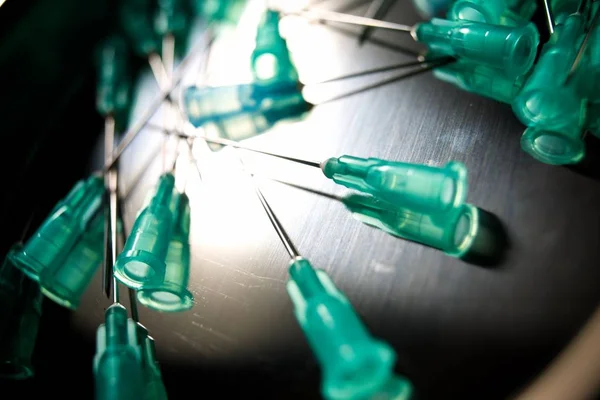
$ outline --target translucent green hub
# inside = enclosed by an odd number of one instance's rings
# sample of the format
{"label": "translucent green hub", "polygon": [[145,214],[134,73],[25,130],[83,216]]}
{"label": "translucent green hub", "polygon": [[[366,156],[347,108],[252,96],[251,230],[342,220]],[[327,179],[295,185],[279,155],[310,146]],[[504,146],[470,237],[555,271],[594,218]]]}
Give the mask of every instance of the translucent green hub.
{"label": "translucent green hub", "polygon": [[465,20],[496,25],[514,26],[518,26],[530,20],[534,13],[537,7],[535,0],[497,0],[493,1],[485,0],[456,0],[452,6],[448,13],[448,18],[452,20]]}
{"label": "translucent green hub", "polygon": [[39,280],[40,273],[46,268],[55,269],[63,263],[69,252],[86,228],[89,222],[101,205],[104,189],[104,184],[101,178],[94,176],[85,181],[79,181],[65,198],[56,206],[51,214],[24,246],[22,251],[13,253],[10,258],[15,264],[19,268],[32,279]]}
{"label": "translucent green hub", "polygon": [[170,206],[175,180],[172,174],[168,173],[161,176],[158,183],[156,191],[149,204],[137,217],[131,232],[125,244],[123,251],[117,258],[114,268],[114,276],[125,285],[134,289],[140,289],[146,285],[153,285],[161,282],[164,278],[166,265],[165,260],[172,231],[172,215]]}
{"label": "translucent green hub", "polygon": [[555,24],[562,24],[567,17],[572,14],[577,12],[579,6],[580,0],[550,0],[550,6],[554,20]]}
{"label": "translucent green hub", "polygon": [[483,23],[499,25],[501,17],[505,10],[506,6],[505,2],[502,0],[491,1],[487,0],[455,0],[448,13],[448,18],[452,20],[464,20]]}
{"label": "translucent green hub", "polygon": [[160,35],[173,34],[180,35],[185,32],[188,24],[186,13],[186,4],[181,0],[157,0],[158,7],[154,22],[156,32]]}
{"label": "translucent green hub", "polygon": [[136,325],[137,340],[141,347],[142,372],[143,384],[143,400],[167,400],[167,395],[160,369],[156,356],[154,339],[149,335],[147,329],[138,322]]}
{"label": "translucent green hub", "polygon": [[194,126],[199,127],[209,122],[226,120],[231,117],[242,113],[255,111],[258,107],[257,103],[251,99],[251,94],[253,90],[253,85],[249,84],[241,84],[243,85],[208,87],[189,87],[184,91],[183,98],[184,110],[189,120]]}
{"label": "translucent green hub", "polygon": [[286,86],[281,84],[256,86],[256,84],[245,84],[233,86],[213,87],[189,87],[184,92],[184,110],[190,122],[197,127],[203,126],[207,136],[216,136],[238,141],[252,137],[265,131],[281,120],[299,118],[312,107],[305,101],[295,82]]}
{"label": "translucent green hub", "polygon": [[171,210],[173,217],[173,231],[166,258],[166,268],[163,281],[143,286],[138,292],[138,299],[141,304],[158,311],[167,312],[175,312],[189,310],[193,305],[193,296],[187,288],[189,280],[190,268],[190,247],[189,243],[190,223],[190,210],[188,197],[184,194],[174,192],[171,203]]}
{"label": "translucent green hub", "polygon": [[355,218],[364,223],[382,230],[392,235],[426,245],[443,251],[450,256],[460,257],[468,253],[475,241],[479,227],[479,216],[477,208],[469,204],[464,204],[442,213],[430,213],[416,212],[409,209],[404,209],[376,199],[370,196],[358,195],[352,195],[344,198],[343,202],[352,213]]}
{"label": "translucent green hub", "polygon": [[143,371],[140,344],[137,337],[136,324],[127,318],[127,312],[124,307],[119,304],[114,304],[105,311],[105,323],[100,326],[97,332],[97,344],[93,367],[95,382],[95,400],[126,400],[140,398],[140,390],[143,386]]}
{"label": "translucent green hub", "polygon": [[442,168],[423,165],[387,161],[374,158],[364,159],[346,155],[341,157],[327,159],[321,166],[325,176],[344,186],[364,192],[373,196],[377,199],[388,202],[397,207],[404,207],[423,212],[441,212],[457,207],[464,202],[467,192],[467,171],[463,164],[458,162],[451,162]]}
{"label": "translucent green hub", "polygon": [[[583,27],[581,16],[573,14],[564,23],[556,26],[552,40],[544,46],[544,50],[531,75],[525,84],[522,90],[513,103],[513,109],[518,118],[527,126],[540,124],[551,127],[559,124],[570,125],[573,115],[578,116],[581,101],[576,97],[574,90],[564,84],[576,56],[578,45],[582,39]],[[566,118],[570,118],[566,124],[561,121]]]}
{"label": "translucent green hub", "polygon": [[[409,382],[393,375],[393,367],[396,357],[394,351],[384,342],[374,339],[367,331],[348,300],[334,285],[324,271],[316,271],[307,260],[299,257],[291,261],[289,270],[290,278],[287,284],[288,293],[294,305],[295,315],[322,370],[323,377],[322,394],[327,400],[376,398],[385,393],[390,398],[407,399],[411,391]],[[395,379],[399,381],[400,385],[389,385]]]}
{"label": "translucent green hub", "polygon": [[55,266],[44,269],[40,275],[40,281],[44,295],[59,304],[75,310],[79,305],[82,296],[89,285],[103,258],[103,218],[102,214],[97,214],[88,229],[69,252],[64,262]]}
{"label": "translucent green hub", "polygon": [[209,22],[220,21],[218,22],[237,23],[244,9],[246,2],[245,0],[192,0],[192,6],[196,14],[201,16]]}
{"label": "translucent green hub", "polygon": [[130,42],[131,46],[138,55],[142,57],[146,57],[152,53],[157,53],[159,50],[159,41],[154,31],[153,16],[153,5],[151,1],[145,0],[123,0],[118,3],[119,9],[119,14],[121,25]]}
{"label": "translucent green hub", "polygon": [[256,85],[267,85],[273,89],[279,84],[286,85],[290,82],[296,83],[298,80],[298,73],[293,63],[285,40],[281,37],[279,29],[279,13],[268,9],[263,16],[257,30],[256,45],[251,57],[251,67]]}
{"label": "translucent green hub", "polygon": [[530,70],[535,59],[539,42],[539,35],[534,24],[530,23],[519,27],[510,27],[467,21],[453,21],[435,18],[428,22],[417,25],[414,34],[416,39],[424,43],[433,51],[443,55],[452,56],[499,69],[509,78],[524,75]]}
{"label": "translucent green hub", "polygon": [[124,112],[129,106],[130,82],[128,75],[128,68],[127,64],[128,54],[127,46],[125,42],[121,37],[113,36],[102,43],[97,52],[97,74],[98,72],[96,106],[100,114],[105,115],[115,114],[120,112]]}
{"label": "translucent green hub", "polygon": [[556,165],[574,164],[579,162],[585,157],[585,145],[582,139],[582,129],[576,125],[572,125],[571,129],[564,129],[557,132],[533,126],[526,129],[521,139],[521,143],[522,149],[536,159],[547,164]]}
{"label": "translucent green hub", "polygon": [[527,80],[522,90],[512,103],[514,114],[528,127],[523,136],[521,142],[523,150],[537,159],[549,164],[559,165],[579,162],[583,157],[585,152],[582,138],[585,109],[585,100],[577,93],[576,78],[566,82],[583,36],[583,23],[581,15],[572,14],[556,27],[551,39],[544,47],[542,54],[531,75]]}
{"label": "translucent green hub", "polygon": [[511,104],[514,99],[521,89],[524,82],[524,77],[510,78],[506,78],[500,71],[484,65],[479,65],[462,60],[445,66],[434,69],[434,74],[437,78],[444,81],[455,85],[464,90],[505,103]]}
{"label": "translucent green hub", "polygon": [[[0,344],[0,378],[17,379],[25,379],[33,376],[34,372],[32,361],[32,357],[35,347],[42,309],[41,308],[43,299],[38,282],[25,278],[21,275],[21,283],[17,297],[13,299],[14,303],[12,313],[5,322],[6,324]],[[11,267],[9,263],[5,263],[0,272],[3,278],[7,278],[11,275],[13,279],[18,278],[13,273],[3,270],[7,265]],[[13,280],[13,284],[18,283]]]}

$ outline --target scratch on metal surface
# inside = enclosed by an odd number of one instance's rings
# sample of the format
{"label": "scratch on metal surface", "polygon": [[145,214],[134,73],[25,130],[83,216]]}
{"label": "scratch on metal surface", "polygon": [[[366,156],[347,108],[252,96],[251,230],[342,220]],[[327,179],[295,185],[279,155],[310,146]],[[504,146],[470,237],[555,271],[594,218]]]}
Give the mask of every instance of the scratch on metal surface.
{"label": "scratch on metal surface", "polygon": [[249,271],[236,268],[231,268],[234,272],[239,273],[243,275],[249,276],[260,280],[266,280],[281,283],[285,283],[285,280],[263,276],[258,275],[253,273]]}
{"label": "scratch on metal surface", "polygon": [[[201,296],[203,291],[204,292],[210,292],[223,297],[228,300],[230,300],[241,305],[246,306],[248,305],[244,302],[239,300],[218,290],[212,289],[206,286],[201,285],[197,284],[193,284],[193,286],[190,286],[190,290],[194,296]],[[192,287],[197,285],[197,288]]]}
{"label": "scratch on metal surface", "polygon": [[198,341],[195,341],[188,338],[184,335],[176,331],[172,332],[183,341],[187,344],[191,346],[195,349],[205,352],[198,344]]}
{"label": "scratch on metal surface", "polygon": [[235,342],[232,338],[228,336],[209,327],[207,327],[200,323],[195,321],[191,321],[192,325],[193,325],[222,339],[228,342],[233,343]]}
{"label": "scratch on metal surface", "polygon": [[285,283],[285,280],[281,279],[264,276],[258,275],[246,270],[234,267],[229,267],[222,263],[209,259],[205,258],[201,258],[202,261],[206,261],[232,271],[243,275],[248,276],[261,280],[267,280],[276,282],[281,283]]}

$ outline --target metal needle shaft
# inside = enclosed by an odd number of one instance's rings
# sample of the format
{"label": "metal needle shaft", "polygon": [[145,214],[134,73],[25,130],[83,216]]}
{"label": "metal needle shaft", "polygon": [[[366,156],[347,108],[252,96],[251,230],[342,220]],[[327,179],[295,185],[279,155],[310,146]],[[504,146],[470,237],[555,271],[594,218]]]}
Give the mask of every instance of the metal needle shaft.
{"label": "metal needle shaft", "polygon": [[169,130],[152,124],[148,124],[148,128],[154,129],[165,133],[174,134],[180,137],[185,138],[201,139],[209,143],[218,144],[235,148],[254,152],[290,161],[313,167],[320,168],[321,163],[317,161],[301,159],[270,152],[246,146],[232,140],[214,137],[209,137],[202,135],[189,135],[175,131],[175,132]]}
{"label": "metal needle shaft", "polygon": [[545,15],[547,20],[547,23],[550,34],[554,34],[554,23],[550,5],[548,0],[543,0],[544,6]]}
{"label": "metal needle shaft", "polygon": [[[264,196],[257,183],[252,173],[248,171],[258,198],[266,213],[278,236],[285,248],[289,255],[291,259],[301,256],[291,240],[289,236],[278,219]],[[245,170],[245,165],[240,157],[240,162]]]}
{"label": "metal needle shaft", "polygon": [[[117,253],[116,249],[117,231],[117,204],[118,200],[117,195],[117,176],[114,166],[105,172],[105,185],[108,196],[105,206],[105,226],[103,274],[103,291],[107,297],[110,297],[111,278],[113,289],[113,300],[115,304],[119,302],[118,290],[117,283],[113,275],[113,267],[116,260]],[[112,154],[115,137],[115,122],[113,116],[108,116],[105,121],[105,158],[108,158]]]}
{"label": "metal needle shaft", "polygon": [[201,49],[209,48],[214,39],[211,35],[207,42],[201,42],[198,48],[194,49],[182,60],[174,74],[169,90],[163,91],[157,96],[141,119],[128,130],[114,152],[110,160],[107,160],[103,168],[103,173],[109,170],[117,161],[126,149],[140,132],[164,102],[181,82],[188,65]]}
{"label": "metal needle shaft", "polygon": [[322,81],[310,83],[306,83],[305,86],[309,86],[323,84],[343,80],[390,71],[417,66],[447,61],[450,61],[454,58],[450,57],[442,57],[438,58],[429,60],[421,60],[413,61],[382,67],[371,69],[345,75],[327,79]]}
{"label": "metal needle shaft", "polygon": [[303,17],[309,19],[343,23],[370,27],[405,32],[409,33],[413,30],[412,26],[401,24],[383,21],[375,19],[330,11],[314,10],[306,10],[308,11],[287,12],[283,14],[288,15],[294,15]]}

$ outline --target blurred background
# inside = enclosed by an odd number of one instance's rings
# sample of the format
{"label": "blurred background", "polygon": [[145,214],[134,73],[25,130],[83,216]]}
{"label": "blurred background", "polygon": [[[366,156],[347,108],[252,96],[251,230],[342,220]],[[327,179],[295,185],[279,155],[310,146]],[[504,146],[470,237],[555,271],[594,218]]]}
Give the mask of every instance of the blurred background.
{"label": "blurred background", "polygon": [[[421,49],[407,34],[376,31],[364,45],[358,45],[359,27],[314,23],[290,16],[280,23],[302,81],[304,98],[315,106],[303,119],[278,123],[262,134],[245,141],[255,147],[300,158],[320,160],[345,154],[435,165],[458,159],[469,168],[469,202],[497,216],[509,243],[503,255],[490,266],[448,257],[441,252],[388,235],[354,220],[340,202],[261,178],[263,192],[302,254],[318,268],[325,269],[351,301],[373,334],[389,342],[398,353],[397,372],[410,378],[424,399],[469,397],[503,399],[527,384],[571,339],[600,301],[600,185],[593,169],[555,167],[539,163],[521,151],[519,141],[523,128],[507,106],[463,91],[435,79],[431,73],[403,77],[407,72],[392,72],[324,85],[311,84],[340,75],[413,60]],[[140,319],[154,337],[169,398],[240,396],[267,399],[319,399],[319,371],[294,317],[285,287],[288,259],[245,174],[228,149],[212,153],[203,145],[194,146],[203,181],[181,145],[171,138],[163,151],[163,133],[145,128],[124,154],[120,164],[120,190],[124,198],[124,225],[128,232],[149,190],[178,153],[177,185],[184,184],[192,204],[192,267],[190,287],[196,303],[189,312],[163,315],[140,307]],[[73,184],[102,165],[103,121],[95,109],[94,48],[112,30],[116,2],[97,0],[0,0],[1,134],[3,138],[5,185],[1,195],[2,253],[40,224]],[[81,399],[93,397],[92,359],[95,349],[95,333],[110,302],[103,295],[99,273],[75,313],[45,300],[34,360],[36,375],[30,381],[1,383],[4,399],[27,398],[42,394]],[[238,84],[251,81],[249,59],[264,2],[250,0],[237,27],[220,32],[208,59],[200,53],[188,69],[181,86]],[[338,195],[346,193],[313,169],[248,153],[243,160],[259,175]],[[138,120],[159,90],[144,60],[134,60],[134,101],[130,122]],[[365,15],[369,1],[312,1],[311,7]],[[409,0],[398,0],[385,19],[410,25],[421,20]],[[194,20],[186,51],[203,38],[206,23]],[[588,138],[588,159],[598,155],[598,139]],[[151,119],[154,125],[164,124],[163,108]]]}

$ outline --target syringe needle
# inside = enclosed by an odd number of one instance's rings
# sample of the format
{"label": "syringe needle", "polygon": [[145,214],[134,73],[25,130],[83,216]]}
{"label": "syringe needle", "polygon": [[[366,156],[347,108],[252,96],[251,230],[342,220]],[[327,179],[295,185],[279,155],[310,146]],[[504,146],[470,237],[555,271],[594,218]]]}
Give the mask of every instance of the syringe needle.
{"label": "syringe needle", "polygon": [[327,79],[319,82],[306,83],[305,86],[309,86],[323,84],[343,80],[390,71],[417,66],[442,63],[448,62],[453,60],[453,57],[440,57],[426,60],[420,60],[391,65],[383,67],[375,68],[349,74]]}
{"label": "syringe needle", "polygon": [[193,139],[201,139],[212,144],[217,144],[254,152],[279,158],[298,163],[318,168],[320,169],[321,163],[317,161],[297,158],[275,153],[253,148],[240,144],[239,142],[227,139],[215,137],[210,137],[203,135],[189,135],[175,131],[171,131],[162,127],[152,124],[148,124],[148,128],[162,132],[176,135],[182,138]]}
{"label": "syringe needle", "polygon": [[368,27],[398,31],[410,33],[414,30],[412,26],[401,24],[383,21],[375,19],[330,11],[318,10],[305,10],[307,11],[286,12],[282,14],[287,15],[291,15],[300,16],[308,19],[343,23]]}
{"label": "syringe needle", "polygon": [[[116,178],[114,168],[110,168],[104,175],[105,185],[107,196],[104,213],[105,218],[104,251],[104,260],[102,264],[103,273],[102,276],[103,291],[108,299],[110,297],[111,283],[111,279],[114,279],[112,273],[112,266],[116,258],[115,243],[113,233],[113,209],[115,198],[113,186],[116,186]],[[113,150],[115,138],[115,122],[113,116],[109,115],[105,118],[104,145],[105,159],[108,160]],[[113,281],[113,291],[117,292],[116,282]],[[118,302],[118,297],[115,301]]]}
{"label": "syringe needle", "polygon": [[[249,172],[257,196],[277,234],[289,255],[292,260],[301,256],[291,240],[289,236],[276,216],[263,194],[255,180],[253,173]],[[240,162],[244,165],[242,160],[240,157]]]}
{"label": "syringe needle", "polygon": [[343,293],[337,289],[325,271],[314,269],[309,261],[300,256],[287,233],[266,200],[254,178],[250,172],[256,193],[270,221],[291,258],[289,266],[289,277],[286,287],[295,309],[295,316],[306,337],[309,344],[323,371],[322,390],[323,397],[328,400],[344,398],[377,398],[407,400],[412,397],[412,384],[402,377],[393,375],[393,367],[396,357],[392,348],[385,343],[372,337]]}
{"label": "syringe needle", "polygon": [[139,121],[138,121],[124,134],[122,139],[113,153],[112,157],[105,164],[102,171],[105,172],[116,163],[125,150],[133,141],[160,107],[163,103],[178,86],[182,80],[188,66],[193,58],[198,54],[209,48],[214,40],[214,38],[211,34],[206,41],[201,41],[197,48],[193,49],[189,53],[181,62],[173,75],[172,83],[167,91],[161,91],[151,104],[147,111]]}

